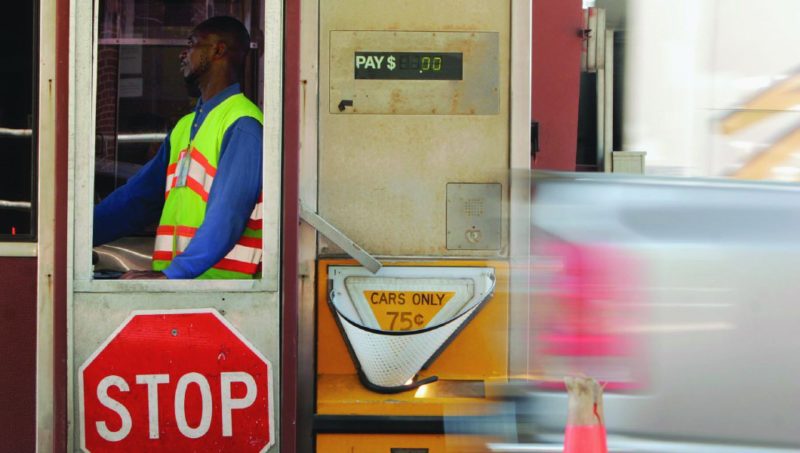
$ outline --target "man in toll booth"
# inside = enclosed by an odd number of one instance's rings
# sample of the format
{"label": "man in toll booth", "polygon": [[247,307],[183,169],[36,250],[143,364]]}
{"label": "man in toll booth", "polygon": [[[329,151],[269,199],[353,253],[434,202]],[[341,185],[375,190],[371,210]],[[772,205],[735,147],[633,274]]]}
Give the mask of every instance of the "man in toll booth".
{"label": "man in toll booth", "polygon": [[185,80],[199,89],[200,97],[193,112],[180,119],[163,142],[156,156],[123,186],[116,190],[95,207],[93,242],[96,246],[140,231],[160,218],[157,230],[151,271],[127,271],[121,279],[252,279],[261,268],[262,114],[261,110],[243,95],[240,86],[251,39],[242,23],[232,17],[213,17],[195,27],[188,39],[187,47],[180,53],[180,69]]}

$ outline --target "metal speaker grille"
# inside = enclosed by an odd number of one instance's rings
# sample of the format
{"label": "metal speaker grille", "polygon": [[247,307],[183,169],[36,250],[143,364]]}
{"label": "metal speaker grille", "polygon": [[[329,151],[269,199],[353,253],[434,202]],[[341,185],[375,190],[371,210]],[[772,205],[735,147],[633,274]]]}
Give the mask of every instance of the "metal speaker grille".
{"label": "metal speaker grille", "polygon": [[464,212],[466,216],[471,217],[481,217],[485,214],[484,203],[484,199],[474,198],[472,199],[468,199],[464,204]]}

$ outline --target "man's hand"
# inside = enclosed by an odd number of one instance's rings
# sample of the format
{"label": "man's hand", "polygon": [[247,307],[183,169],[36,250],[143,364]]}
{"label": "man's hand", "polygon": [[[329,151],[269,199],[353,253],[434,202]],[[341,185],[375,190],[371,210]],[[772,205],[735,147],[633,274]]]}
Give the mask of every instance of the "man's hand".
{"label": "man's hand", "polygon": [[133,280],[156,279],[158,280],[163,279],[167,279],[166,275],[162,272],[158,271],[145,271],[133,270],[125,273],[119,278],[122,280]]}

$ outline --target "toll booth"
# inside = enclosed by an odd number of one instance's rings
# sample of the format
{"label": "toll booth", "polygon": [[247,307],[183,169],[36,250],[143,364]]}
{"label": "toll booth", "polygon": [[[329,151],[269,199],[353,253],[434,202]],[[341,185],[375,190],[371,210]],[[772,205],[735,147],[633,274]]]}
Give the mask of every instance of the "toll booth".
{"label": "toll booth", "polygon": [[[69,415],[68,451],[278,451],[280,447],[280,268],[282,81],[282,2],[273,0],[197,2],[98,0],[73,4],[70,10],[70,135],[68,286],[68,335],[67,340]],[[209,17],[223,15],[237,17],[250,32],[250,51],[241,91],[264,111],[264,201],[258,216],[263,232],[261,275],[251,280],[119,280],[112,278],[127,270],[149,270],[153,248],[153,227],[92,252],[93,206],[111,191],[122,185],[152,157],[178,119],[194,110],[197,95],[187,91],[179,66],[178,54],[185,48],[193,27]]]}
{"label": "toll booth", "polygon": [[516,179],[514,169],[530,169],[530,3],[513,1],[376,2],[323,0],[302,10],[305,23],[319,23],[319,30],[304,30],[301,75],[306,95],[301,120],[303,131],[300,178],[301,218],[301,320],[298,382],[311,391],[299,393],[298,450],[322,452],[413,452],[480,451],[487,438],[465,440],[449,427],[452,420],[486,415],[492,410],[491,383],[509,380],[524,353],[515,337],[525,334],[523,323],[510,323],[510,318],[527,319],[528,179]]}
{"label": "toll booth", "polygon": [[[489,5],[476,1],[380,3],[353,0],[301,2],[301,43],[283,41],[283,2],[277,0],[190,2],[98,0],[70,8],[69,138],[67,328],[69,451],[276,451],[282,448],[281,414],[297,418],[297,451],[466,451],[453,445],[445,426],[451,414],[479,416],[489,407],[488,382],[508,379],[519,356],[512,318],[527,319],[526,285],[529,224],[527,220],[529,185],[515,182],[513,169],[530,169],[530,4],[516,0]],[[164,136],[172,120],[194,106],[182,94],[175,57],[194,24],[221,13],[240,18],[250,30],[252,55],[243,89],[264,110],[263,253],[261,278],[250,281],[118,281],[99,273],[91,253],[94,203],[131,175]],[[282,127],[299,126],[302,144],[298,181],[302,216],[299,269],[282,269],[281,227],[282,199]],[[300,274],[299,327],[296,336],[282,320],[282,274]],[[118,262],[129,268],[147,267],[147,247],[131,247],[146,235],[115,246],[129,252]],[[300,85],[300,118],[282,118],[283,83]],[[300,80],[283,79],[283,51],[301,45]],[[298,344],[298,363],[281,364],[281,352]],[[282,396],[299,400],[299,413],[281,412]],[[298,367],[296,382],[280,383],[284,366]],[[298,388],[296,396],[281,393],[282,386]]]}

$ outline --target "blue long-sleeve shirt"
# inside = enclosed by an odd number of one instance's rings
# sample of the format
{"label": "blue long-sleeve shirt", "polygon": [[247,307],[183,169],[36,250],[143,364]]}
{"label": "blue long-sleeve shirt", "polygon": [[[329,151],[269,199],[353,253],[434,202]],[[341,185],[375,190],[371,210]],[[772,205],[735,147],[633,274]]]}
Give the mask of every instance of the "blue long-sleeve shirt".
{"label": "blue long-sleeve shirt", "polygon": [[[253,208],[262,190],[262,126],[257,120],[244,116],[232,124],[225,133],[221,147],[221,155],[214,181],[210,189],[204,221],[183,253],[175,257],[163,273],[170,279],[190,279],[198,276],[210,268],[226,255],[242,235]],[[94,208],[93,246],[99,245],[140,231],[147,226],[158,222],[164,203],[165,182],[170,153],[169,134],[162,144],[156,156],[125,184],[116,190]],[[239,84],[233,84],[207,101],[199,100],[195,108],[195,119],[191,132],[191,140],[211,110],[229,97],[241,92]]]}

